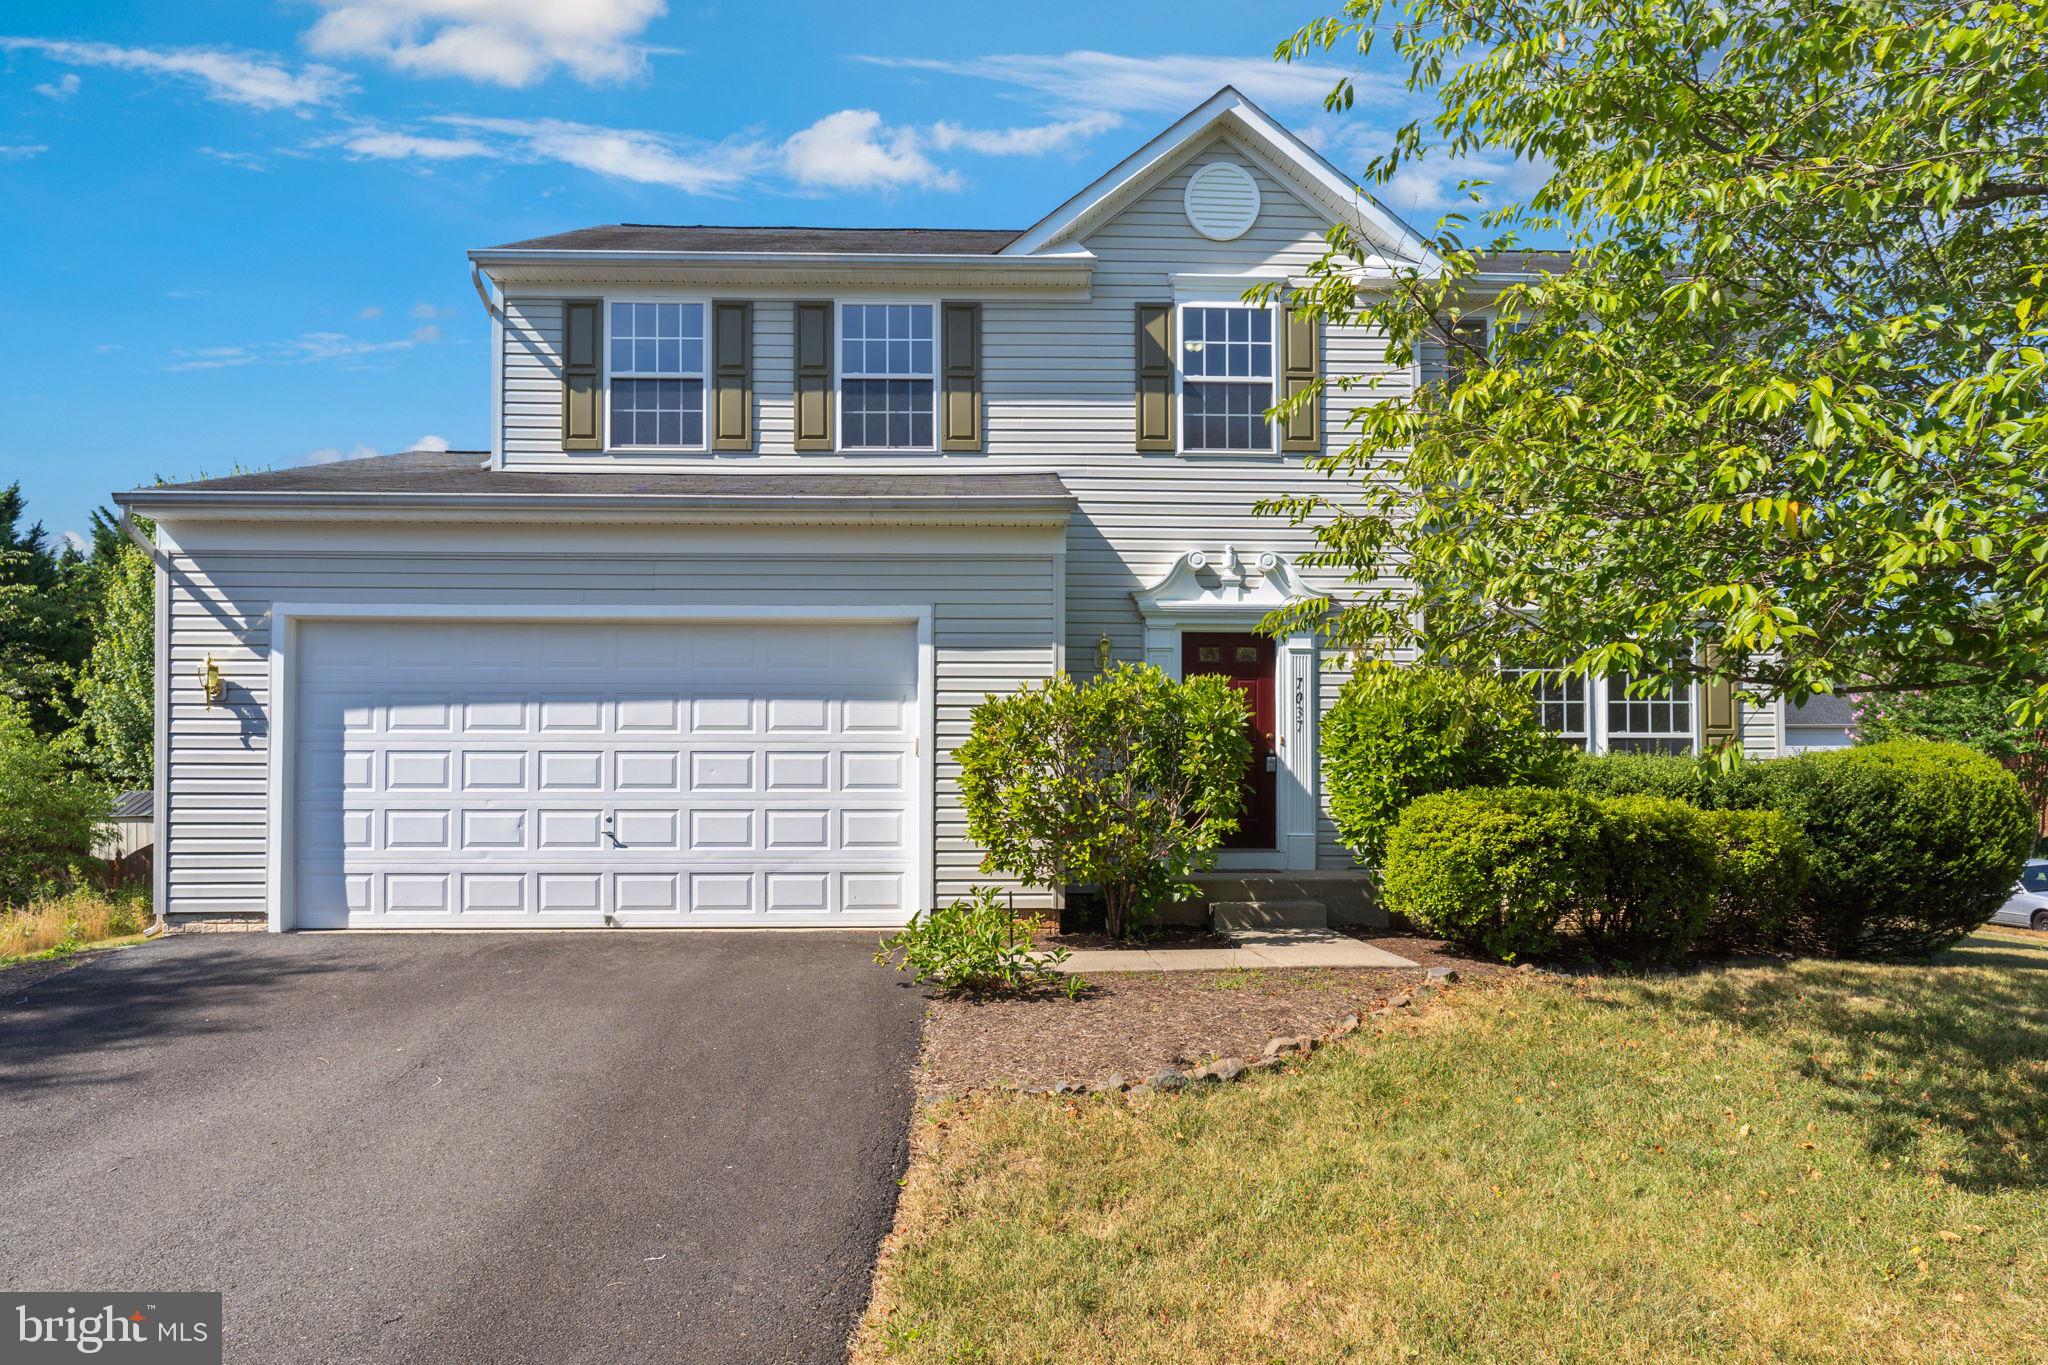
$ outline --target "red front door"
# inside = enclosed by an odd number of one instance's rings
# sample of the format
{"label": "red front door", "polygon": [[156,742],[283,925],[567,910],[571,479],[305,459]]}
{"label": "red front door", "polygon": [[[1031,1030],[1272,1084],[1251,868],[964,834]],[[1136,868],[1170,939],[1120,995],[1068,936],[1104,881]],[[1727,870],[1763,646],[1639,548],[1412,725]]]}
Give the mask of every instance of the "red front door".
{"label": "red front door", "polygon": [[1214,673],[1226,677],[1245,698],[1251,714],[1251,754],[1245,778],[1245,804],[1236,832],[1221,842],[1226,849],[1273,849],[1277,845],[1275,729],[1275,650],[1270,638],[1249,634],[1203,633],[1183,635],[1183,677]]}

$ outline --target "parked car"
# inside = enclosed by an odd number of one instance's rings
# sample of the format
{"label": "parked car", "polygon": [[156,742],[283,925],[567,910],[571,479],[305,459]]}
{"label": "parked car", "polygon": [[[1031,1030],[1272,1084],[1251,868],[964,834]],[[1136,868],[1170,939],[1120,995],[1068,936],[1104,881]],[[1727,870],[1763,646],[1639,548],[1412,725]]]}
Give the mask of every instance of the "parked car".
{"label": "parked car", "polygon": [[2048,931],[2048,859],[2033,859],[2025,864],[2012,894],[1991,919],[1990,923],[2027,927]]}

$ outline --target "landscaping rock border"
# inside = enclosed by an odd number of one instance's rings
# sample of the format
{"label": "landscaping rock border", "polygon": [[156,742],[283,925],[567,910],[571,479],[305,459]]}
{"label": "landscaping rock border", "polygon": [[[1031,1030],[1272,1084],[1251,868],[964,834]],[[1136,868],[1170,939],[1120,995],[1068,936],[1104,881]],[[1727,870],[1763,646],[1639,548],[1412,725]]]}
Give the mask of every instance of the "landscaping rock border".
{"label": "landscaping rock border", "polygon": [[[1225,1057],[1202,1066],[1186,1069],[1166,1067],[1134,1083],[1119,1073],[1089,1085],[1064,1082],[1055,1085],[993,1086],[993,1090],[1011,1090],[1020,1095],[1114,1095],[1142,1101],[1162,1093],[1246,1080],[1308,1057],[1325,1045],[1360,1031],[1367,1019],[1392,1016],[1438,994],[1442,988],[1462,979],[1456,968],[1429,967],[1425,981],[1394,996],[1363,1019],[1358,1013],[1347,1014],[1336,1026],[1320,1034],[1303,1033],[1270,1038],[1258,1058]],[[923,1103],[932,1107],[965,1094],[932,1094]]]}

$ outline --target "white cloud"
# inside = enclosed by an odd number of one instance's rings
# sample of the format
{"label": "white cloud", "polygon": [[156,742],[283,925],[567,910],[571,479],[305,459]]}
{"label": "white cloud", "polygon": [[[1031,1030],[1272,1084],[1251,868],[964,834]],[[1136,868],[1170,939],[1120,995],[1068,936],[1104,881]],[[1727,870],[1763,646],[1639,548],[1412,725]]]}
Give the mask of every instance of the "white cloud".
{"label": "white cloud", "polygon": [[317,0],[326,11],[304,37],[310,50],[326,57],[371,57],[410,74],[458,77],[518,88],[527,87],[559,67],[589,84],[637,78],[646,70],[646,49],[636,41],[647,25],[666,11],[663,0],[421,0]]}
{"label": "white cloud", "polygon": [[[1504,202],[1525,199],[1552,173],[1548,163],[1521,160],[1506,152],[1482,152],[1459,156],[1437,153],[1405,162],[1388,182],[1363,186],[1394,213],[1413,218],[1456,210],[1474,214]],[[1306,138],[1345,172],[1356,175],[1365,164],[1390,150],[1391,140],[1387,129],[1367,123],[1346,121],[1321,125],[1308,131]],[[1467,181],[1480,182],[1477,204],[1460,184]]]}
{"label": "white cloud", "polygon": [[[866,56],[859,60],[886,67],[934,72],[1015,87],[1033,94],[1051,104],[1093,111],[1184,113],[1228,83],[1259,104],[1278,109],[1316,107],[1346,72],[1340,67],[1318,63],[1279,64],[1269,59],[1170,54],[1140,57],[1077,49],[1063,54],[1000,54],[961,59],[939,59]],[[1361,86],[1362,95],[1377,87]]]}
{"label": "white cloud", "polygon": [[324,331],[303,333],[287,340],[230,346],[176,348],[169,353],[165,369],[175,372],[201,371],[257,365],[288,365],[362,361],[374,357],[408,350],[439,339],[438,327],[419,328],[407,338],[376,340],[357,338],[344,333]]}
{"label": "white cloud", "polygon": [[95,353],[103,355],[110,354],[122,350],[123,346],[118,343],[99,343],[94,346]]}
{"label": "white cloud", "polygon": [[409,335],[413,342],[424,344],[440,340],[442,335],[442,329],[436,324],[426,324],[413,329]]}
{"label": "white cloud", "polygon": [[338,447],[325,447],[308,452],[297,461],[301,466],[375,457],[382,453],[366,444],[359,443],[346,451]]}
{"label": "white cloud", "polygon": [[408,451],[429,452],[447,452],[450,448],[450,442],[442,436],[430,434],[417,437],[407,448]]}
{"label": "white cloud", "polygon": [[655,132],[609,128],[550,119],[529,120],[446,115],[434,121],[476,135],[490,135],[507,140],[491,149],[491,154],[509,160],[555,161],[612,178],[679,189],[692,193],[713,193],[734,189],[751,179],[765,161],[767,153],[756,143],[732,141],[710,144],[686,142]]}
{"label": "white cloud", "polygon": [[264,171],[268,169],[268,160],[260,154],[245,151],[220,149],[202,145],[196,149],[200,153],[229,165],[252,171]]}
{"label": "white cloud", "polygon": [[426,321],[438,318],[452,316],[458,311],[452,307],[441,308],[425,301],[415,302],[409,311],[410,317],[417,321]]}
{"label": "white cloud", "polygon": [[155,49],[122,47],[109,43],[0,37],[0,51],[32,51],[60,63],[137,71],[198,82],[212,99],[264,110],[301,109],[333,103],[354,86],[344,73],[323,65],[307,65],[294,70],[272,57],[205,48]]}
{"label": "white cloud", "polygon": [[30,159],[49,150],[48,144],[12,143],[0,143],[0,161]]}
{"label": "white cloud", "polygon": [[443,138],[380,130],[365,130],[345,136],[340,143],[353,157],[374,159],[414,159],[435,161],[492,156],[492,148],[475,138]]}
{"label": "white cloud", "polygon": [[989,130],[965,128],[949,122],[936,123],[931,130],[931,143],[937,150],[946,151],[957,148],[988,155],[1040,155],[1056,151],[1122,125],[1122,115],[1101,110],[1073,119],[1035,126]]}
{"label": "white cloud", "polygon": [[376,305],[368,305],[359,310],[355,316],[360,320],[374,320],[382,317],[383,309]]}
{"label": "white cloud", "polygon": [[85,537],[75,530],[65,530],[60,537],[62,543],[69,548],[81,555],[89,555],[91,547]]}
{"label": "white cloud", "polygon": [[35,93],[60,102],[68,100],[78,93],[82,85],[82,79],[75,73],[65,73],[56,82],[36,84],[33,88]]}
{"label": "white cloud", "polygon": [[850,190],[895,188],[909,186],[932,189],[958,189],[958,175],[935,165],[923,152],[915,129],[886,127],[877,111],[849,108],[829,115],[790,137],[784,145],[785,165],[791,177],[804,187]]}

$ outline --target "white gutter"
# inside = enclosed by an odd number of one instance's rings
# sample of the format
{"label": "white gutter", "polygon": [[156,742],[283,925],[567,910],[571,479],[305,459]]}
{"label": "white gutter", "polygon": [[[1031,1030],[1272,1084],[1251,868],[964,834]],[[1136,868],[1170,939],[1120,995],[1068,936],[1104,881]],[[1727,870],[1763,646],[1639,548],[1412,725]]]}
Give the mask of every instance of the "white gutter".
{"label": "white gutter", "polygon": [[1093,253],[1078,252],[1042,257],[1006,256],[988,253],[896,253],[641,250],[624,249],[582,250],[547,248],[489,248],[469,251],[468,258],[476,265],[676,264],[754,267],[830,265],[852,269],[893,269],[927,267],[985,267],[992,270],[1024,270],[1050,273],[1093,267]]}

